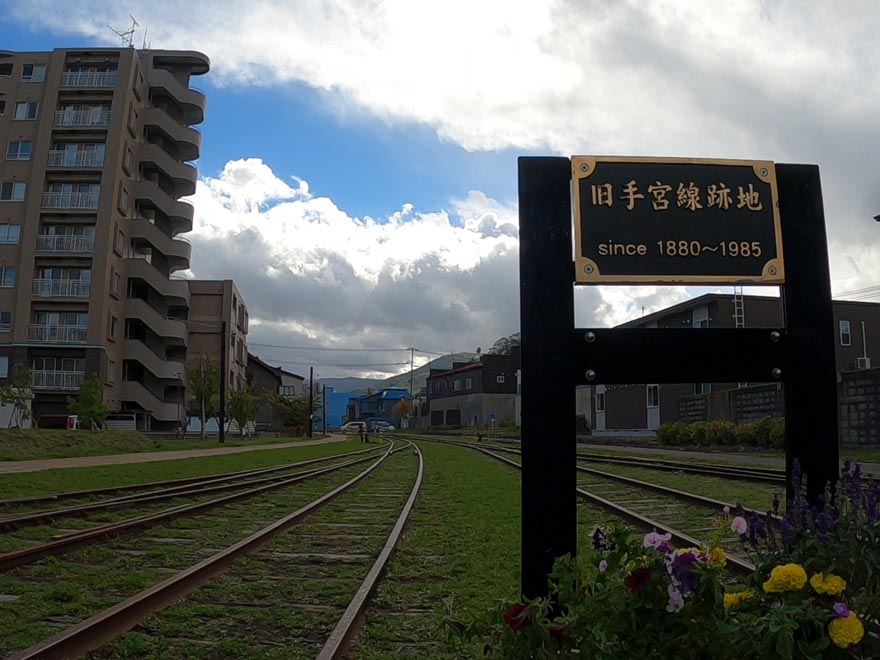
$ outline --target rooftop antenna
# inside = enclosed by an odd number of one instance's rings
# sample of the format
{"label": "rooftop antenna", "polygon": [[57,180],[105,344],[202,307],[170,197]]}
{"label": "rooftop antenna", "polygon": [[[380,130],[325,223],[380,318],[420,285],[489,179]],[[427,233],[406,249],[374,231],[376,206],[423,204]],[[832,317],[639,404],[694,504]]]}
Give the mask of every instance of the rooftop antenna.
{"label": "rooftop antenna", "polygon": [[150,47],[150,42],[147,41],[148,26],[144,26],[145,28],[143,37],[142,50],[148,50]]}
{"label": "rooftop antenna", "polygon": [[132,21],[132,25],[130,29],[125,31],[121,31],[114,28],[108,24],[107,27],[121,39],[122,45],[133,49],[133,36],[136,29],[139,25],[133,16],[129,15]]}

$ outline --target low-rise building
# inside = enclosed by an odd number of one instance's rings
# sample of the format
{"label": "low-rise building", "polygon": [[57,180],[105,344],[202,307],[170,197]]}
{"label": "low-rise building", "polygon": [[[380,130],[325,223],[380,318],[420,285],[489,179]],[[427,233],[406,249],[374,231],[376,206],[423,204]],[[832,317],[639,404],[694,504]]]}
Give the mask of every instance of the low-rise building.
{"label": "low-rise building", "polygon": [[[749,421],[765,416],[781,416],[784,402],[782,383],[710,383],[690,384],[654,384],[596,385],[593,392],[592,409],[594,433],[652,434],[663,422],[729,419],[736,422]],[[774,297],[707,294],[618,326],[624,328],[774,328],[784,326],[781,299]],[[847,372],[866,369],[880,364],[880,303],[835,300],[832,304],[836,333],[835,347],[839,380]]]}
{"label": "low-rise building", "polygon": [[476,362],[462,363],[454,362],[451,369],[432,369],[427,379],[427,403],[430,411],[429,416],[431,428],[471,426],[486,428],[493,424],[502,425],[513,425],[518,423],[518,410],[517,399],[519,391],[520,349],[516,346],[509,355],[481,355]]}
{"label": "low-rise building", "polygon": [[271,404],[271,395],[277,395],[287,398],[293,398],[302,394],[305,381],[304,377],[279,367],[271,366],[255,355],[247,353],[246,382],[252,389],[253,395],[257,398],[255,420],[257,430],[279,430],[281,426],[281,416],[277,409]]}
{"label": "low-rise building", "polygon": [[386,422],[395,426],[397,422],[394,416],[394,407],[402,400],[410,398],[410,391],[404,388],[386,388],[376,392],[356,397],[349,397],[346,409],[345,421]]}

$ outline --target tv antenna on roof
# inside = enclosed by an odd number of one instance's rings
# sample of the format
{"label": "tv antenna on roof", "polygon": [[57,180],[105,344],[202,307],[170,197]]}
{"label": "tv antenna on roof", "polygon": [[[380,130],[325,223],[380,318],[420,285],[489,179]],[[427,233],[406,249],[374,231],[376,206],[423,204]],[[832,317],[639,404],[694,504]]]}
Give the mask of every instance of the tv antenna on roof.
{"label": "tv antenna on roof", "polygon": [[125,31],[121,31],[114,28],[108,24],[107,27],[115,34],[121,38],[122,45],[131,48],[133,47],[133,36],[136,29],[139,25],[133,16],[129,15],[132,21],[132,25],[130,29]]}

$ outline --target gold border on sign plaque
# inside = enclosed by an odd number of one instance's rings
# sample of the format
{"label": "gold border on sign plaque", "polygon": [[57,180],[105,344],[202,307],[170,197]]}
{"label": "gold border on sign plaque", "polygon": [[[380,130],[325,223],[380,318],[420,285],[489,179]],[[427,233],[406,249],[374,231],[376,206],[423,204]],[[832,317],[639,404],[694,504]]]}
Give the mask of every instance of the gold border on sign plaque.
{"label": "gold border on sign plaque", "polygon": [[[776,285],[784,283],[785,277],[776,175],[774,162],[726,159],[636,157],[571,156],[575,252],[575,284],[624,284],[631,283],[654,284],[676,284],[680,283],[695,284],[753,284]],[[589,177],[596,171],[597,163],[654,163],[733,166],[747,166],[752,168],[756,178],[770,185],[777,257],[765,263],[760,276],[712,275],[602,275],[596,263],[582,254],[580,190],[579,181]]]}

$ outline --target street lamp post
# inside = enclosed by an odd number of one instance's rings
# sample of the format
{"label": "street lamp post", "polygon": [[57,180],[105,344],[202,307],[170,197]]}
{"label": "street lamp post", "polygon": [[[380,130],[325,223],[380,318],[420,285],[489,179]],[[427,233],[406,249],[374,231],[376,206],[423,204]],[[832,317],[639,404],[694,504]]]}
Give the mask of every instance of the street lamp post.
{"label": "street lamp post", "polygon": [[182,387],[181,372],[177,370],[176,375],[178,383],[177,406],[177,430],[176,437],[180,437],[182,425],[181,422],[180,407],[182,391]]}

